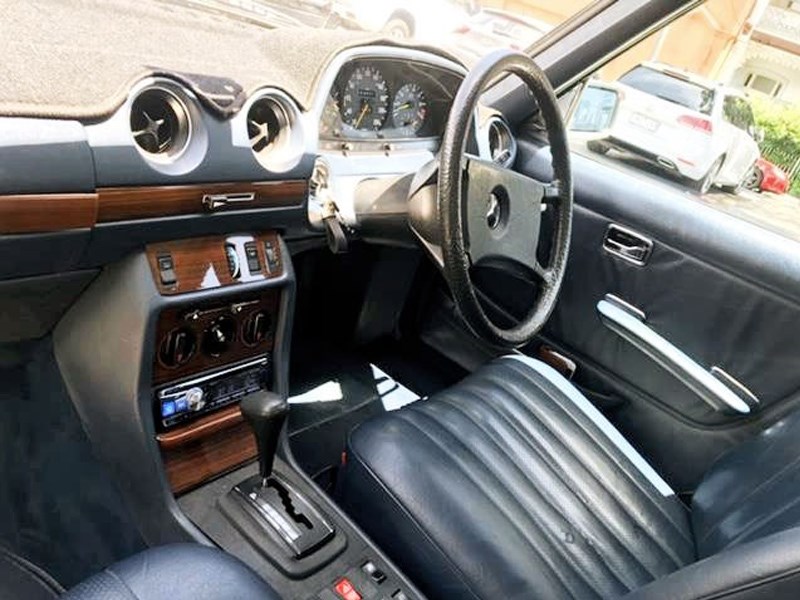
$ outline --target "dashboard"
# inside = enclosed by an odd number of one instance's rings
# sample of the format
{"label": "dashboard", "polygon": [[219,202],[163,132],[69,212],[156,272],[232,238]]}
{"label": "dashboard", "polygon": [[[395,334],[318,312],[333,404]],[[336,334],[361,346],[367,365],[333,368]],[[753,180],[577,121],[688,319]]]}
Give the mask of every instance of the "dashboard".
{"label": "dashboard", "polygon": [[462,78],[453,71],[420,61],[405,61],[392,58],[365,58],[350,61],[340,70],[327,97],[319,125],[320,139],[328,141],[353,140],[379,140],[398,141],[437,138],[442,135],[452,102]]}
{"label": "dashboard", "polygon": [[[333,39],[321,67],[293,79],[270,62],[251,86],[238,88],[235,105],[219,105],[215,90],[228,88],[231,80],[206,76],[197,78],[165,72],[145,74],[130,85],[117,107],[94,118],[61,111],[58,118],[0,116],[0,162],[5,168],[0,183],[0,251],[12,253],[16,258],[1,265],[0,279],[93,268],[120,259],[147,243],[184,238],[188,232],[201,235],[250,230],[255,218],[261,228],[280,230],[301,237],[324,228],[323,216],[333,205],[342,224],[354,231],[361,226],[371,184],[416,172],[435,159],[453,101],[467,70],[442,53],[388,45],[343,46],[340,38]],[[470,145],[476,155],[489,160],[504,156],[512,162],[515,149],[510,131],[499,115],[478,111]],[[320,182],[325,184],[325,196],[320,195]]]}

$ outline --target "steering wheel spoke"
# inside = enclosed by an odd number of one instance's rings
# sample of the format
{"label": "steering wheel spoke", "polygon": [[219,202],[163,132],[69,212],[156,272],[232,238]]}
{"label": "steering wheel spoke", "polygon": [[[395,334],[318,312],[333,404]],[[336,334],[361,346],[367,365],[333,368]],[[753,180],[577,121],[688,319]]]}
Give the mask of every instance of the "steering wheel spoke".
{"label": "steering wheel spoke", "polygon": [[531,267],[531,270],[536,277],[540,282],[546,286],[548,286],[552,284],[554,276],[554,273],[552,269],[545,267],[536,259]]}
{"label": "steering wheel spoke", "polygon": [[541,203],[546,187],[538,181],[502,167],[492,162],[470,157],[464,161],[464,212],[466,219],[465,245],[472,264],[478,264],[485,261],[509,261],[527,265],[535,260],[541,220]]}

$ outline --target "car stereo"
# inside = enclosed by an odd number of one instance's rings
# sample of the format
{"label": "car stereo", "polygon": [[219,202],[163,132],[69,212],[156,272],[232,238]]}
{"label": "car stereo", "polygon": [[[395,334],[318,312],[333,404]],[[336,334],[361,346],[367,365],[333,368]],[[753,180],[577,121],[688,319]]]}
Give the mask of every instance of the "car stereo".
{"label": "car stereo", "polygon": [[246,395],[267,388],[271,375],[271,353],[261,357],[205,375],[157,389],[155,393],[155,410],[156,422],[160,424],[163,431],[208,413],[237,402]]}

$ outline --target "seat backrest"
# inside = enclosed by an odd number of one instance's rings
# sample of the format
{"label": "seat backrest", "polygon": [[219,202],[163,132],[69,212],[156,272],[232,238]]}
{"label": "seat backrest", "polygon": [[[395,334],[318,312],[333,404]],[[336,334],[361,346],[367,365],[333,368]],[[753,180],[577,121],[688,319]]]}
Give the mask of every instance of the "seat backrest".
{"label": "seat backrest", "polygon": [[796,411],[759,435],[735,448],[714,464],[695,493],[692,504],[692,525],[699,559],[710,556],[732,547],[795,527],[800,525],[800,411]]}

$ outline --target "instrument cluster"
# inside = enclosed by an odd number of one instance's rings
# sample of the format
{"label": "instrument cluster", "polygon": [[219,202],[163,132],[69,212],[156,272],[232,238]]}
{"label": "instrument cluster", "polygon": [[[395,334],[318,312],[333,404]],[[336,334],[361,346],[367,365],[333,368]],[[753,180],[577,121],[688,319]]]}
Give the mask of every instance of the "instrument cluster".
{"label": "instrument cluster", "polygon": [[421,62],[400,60],[392,58],[365,58],[351,61],[340,70],[325,104],[320,123],[320,138],[324,140],[384,140],[397,141],[439,138],[442,134],[453,99],[461,82],[461,75],[443,68]]}

